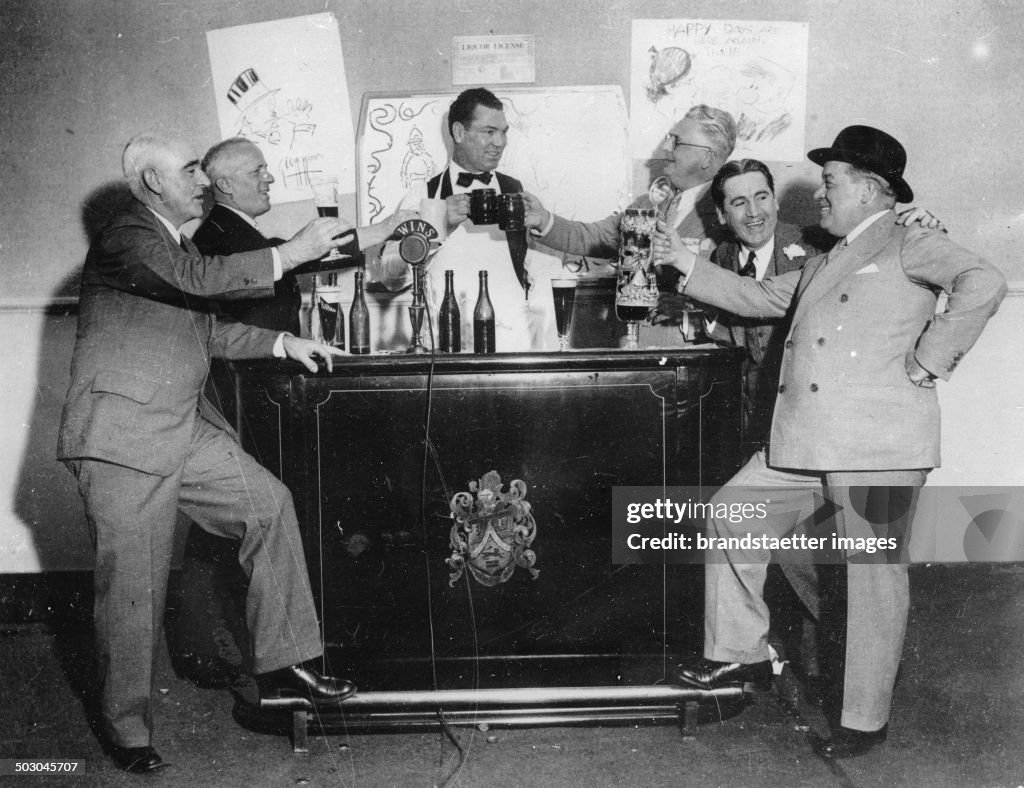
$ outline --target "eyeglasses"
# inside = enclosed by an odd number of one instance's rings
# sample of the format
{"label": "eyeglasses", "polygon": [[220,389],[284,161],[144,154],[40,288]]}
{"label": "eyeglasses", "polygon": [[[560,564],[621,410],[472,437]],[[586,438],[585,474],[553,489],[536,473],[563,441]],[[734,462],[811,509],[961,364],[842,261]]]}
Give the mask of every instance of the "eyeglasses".
{"label": "eyeglasses", "polygon": [[675,133],[669,132],[664,139],[665,142],[671,144],[672,151],[681,146],[701,148],[713,153],[712,147],[691,143],[684,141],[677,135]]}

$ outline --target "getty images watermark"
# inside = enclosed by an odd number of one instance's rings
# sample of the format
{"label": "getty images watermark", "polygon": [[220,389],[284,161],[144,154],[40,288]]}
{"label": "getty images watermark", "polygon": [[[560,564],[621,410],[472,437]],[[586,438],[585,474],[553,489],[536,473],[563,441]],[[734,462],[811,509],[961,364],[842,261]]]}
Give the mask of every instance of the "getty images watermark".
{"label": "getty images watermark", "polygon": [[1024,560],[1024,487],[846,487],[842,488],[668,487],[613,487],[612,506],[612,563],[688,564],[725,561],[727,554],[734,563],[787,562],[814,563],[902,563],[974,561],[1005,562]]}

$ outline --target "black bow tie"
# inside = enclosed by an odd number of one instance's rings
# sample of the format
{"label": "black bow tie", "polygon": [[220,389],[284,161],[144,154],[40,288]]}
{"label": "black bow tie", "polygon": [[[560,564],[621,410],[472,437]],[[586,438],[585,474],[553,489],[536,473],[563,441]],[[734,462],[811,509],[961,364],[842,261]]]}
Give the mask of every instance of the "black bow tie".
{"label": "black bow tie", "polygon": [[486,185],[491,183],[492,177],[492,172],[475,173],[462,172],[458,174],[457,181],[458,186],[463,187],[470,187],[475,179]]}

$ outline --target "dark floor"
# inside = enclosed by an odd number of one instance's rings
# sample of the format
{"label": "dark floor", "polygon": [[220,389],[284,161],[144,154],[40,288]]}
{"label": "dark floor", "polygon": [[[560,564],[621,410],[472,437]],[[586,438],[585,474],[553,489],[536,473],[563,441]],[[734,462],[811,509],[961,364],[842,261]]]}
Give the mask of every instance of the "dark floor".
{"label": "dark floor", "polygon": [[555,786],[940,786],[1020,787],[1024,779],[1024,565],[914,566],[910,625],[887,744],[858,759],[829,764],[814,756],[807,739],[810,730],[825,730],[820,711],[803,703],[795,712],[767,693],[736,717],[698,727],[694,738],[683,738],[676,726],[558,727],[524,729],[455,729],[465,755],[460,768],[458,749],[439,732],[314,736],[309,754],[293,755],[288,738],[250,732],[234,722],[229,692],[200,690],[175,676],[164,653],[159,678],[155,745],[172,767],[151,775],[131,776],[120,773],[107,761],[89,726],[79,697],[90,679],[75,667],[85,626],[50,609],[50,623],[7,626],[0,637],[0,757],[84,759],[85,777],[0,777],[3,784],[214,786],[437,786]]}

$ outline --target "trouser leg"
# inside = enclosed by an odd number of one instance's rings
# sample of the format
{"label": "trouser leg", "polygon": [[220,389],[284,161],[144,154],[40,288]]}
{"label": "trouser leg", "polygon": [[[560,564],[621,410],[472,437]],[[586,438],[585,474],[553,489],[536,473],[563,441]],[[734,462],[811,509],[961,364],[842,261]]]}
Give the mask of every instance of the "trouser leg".
{"label": "trouser leg", "polygon": [[[887,723],[890,714],[893,689],[902,653],[909,608],[908,567],[904,564],[862,563],[873,556],[854,553],[847,558],[847,618],[842,725],[855,730],[876,731]],[[842,536],[855,537],[885,536],[877,526],[883,516],[900,533],[904,532],[913,515],[918,493],[926,478],[927,471],[840,473],[827,474],[829,497],[842,507],[841,522]],[[865,511],[868,494],[883,503],[872,512]]]}
{"label": "trouser leg", "polygon": [[103,726],[111,744],[123,747],[149,746],[152,728],[151,694],[155,660],[161,632],[168,575],[172,556],[178,476],[158,477],[113,464],[92,460],[81,460],[67,463],[77,478],[96,552],[94,617],[96,633],[96,655],[102,689],[100,697]]}
{"label": "trouser leg", "polygon": [[324,652],[292,497],[287,488],[249,455],[226,433],[201,418],[196,423],[192,449],[184,470],[180,497],[182,510],[209,533],[240,539],[239,561],[249,580],[246,607],[247,621],[252,642],[254,672],[262,673],[319,656]]}
{"label": "trouser leg", "polygon": [[[768,658],[769,611],[763,597],[764,582],[771,553],[767,550],[712,550],[705,553],[705,637],[704,656],[717,661],[749,663],[762,661]],[[767,516],[763,519],[743,518],[736,523],[728,517],[713,516],[708,519],[707,530],[709,537],[741,537],[748,533],[756,535],[786,535],[813,510],[813,491],[821,489],[821,480],[817,475],[795,474],[766,467],[764,451],[759,451],[712,499],[713,505],[764,504]]]}

